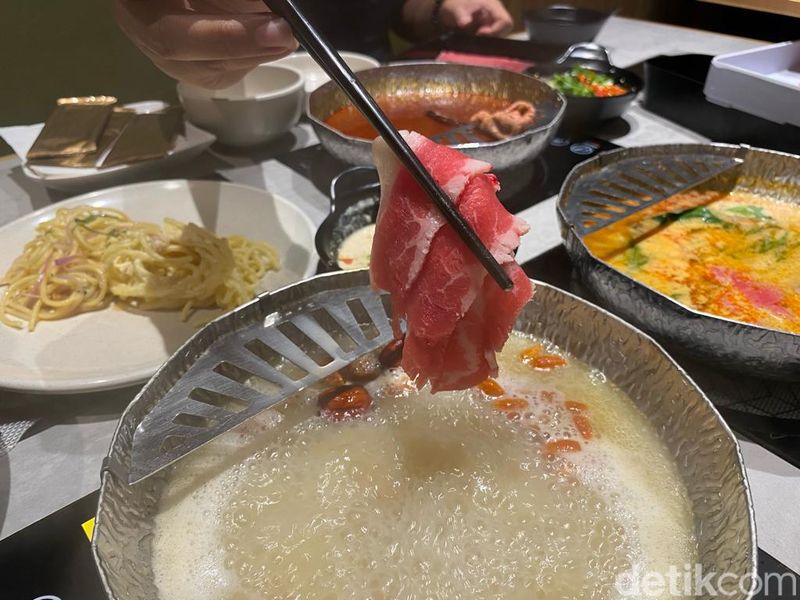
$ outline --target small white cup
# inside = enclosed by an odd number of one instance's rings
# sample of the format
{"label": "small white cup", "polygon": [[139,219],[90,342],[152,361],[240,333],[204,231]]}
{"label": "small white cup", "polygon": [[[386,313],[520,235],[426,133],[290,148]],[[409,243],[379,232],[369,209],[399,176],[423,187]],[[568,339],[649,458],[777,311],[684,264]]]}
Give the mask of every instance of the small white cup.
{"label": "small white cup", "polygon": [[304,101],[304,79],[300,72],[287,66],[264,64],[257,67],[236,84],[228,88],[217,90],[209,90],[182,82],[178,83],[177,90],[188,120],[200,127],[215,134],[220,142],[234,146],[249,146],[266,142],[279,136],[297,123],[301,115]]}
{"label": "small white cup", "polygon": [[[285,66],[296,70],[303,75],[305,82],[305,93],[309,94],[331,79],[307,52],[300,51],[275,61],[272,65]],[[343,51],[338,53],[353,72],[355,72],[380,66],[380,62],[369,56],[357,53]]]}

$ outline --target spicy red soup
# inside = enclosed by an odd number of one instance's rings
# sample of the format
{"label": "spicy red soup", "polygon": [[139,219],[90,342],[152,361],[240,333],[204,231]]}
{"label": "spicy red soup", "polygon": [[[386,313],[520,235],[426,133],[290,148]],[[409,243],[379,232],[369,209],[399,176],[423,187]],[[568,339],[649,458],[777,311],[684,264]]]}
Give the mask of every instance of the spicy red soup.
{"label": "spicy red soup", "polygon": [[[495,112],[508,107],[509,100],[487,95],[471,94],[459,96],[423,98],[418,96],[376,96],[376,100],[394,125],[401,130],[415,131],[427,137],[431,137],[453,129],[454,125],[430,116],[431,110],[449,120],[461,123],[468,123],[473,114],[479,111]],[[334,113],[326,119],[325,123],[348,136],[369,140],[373,139],[378,135],[375,130],[354,106],[348,105]],[[488,141],[493,138],[477,133]]]}

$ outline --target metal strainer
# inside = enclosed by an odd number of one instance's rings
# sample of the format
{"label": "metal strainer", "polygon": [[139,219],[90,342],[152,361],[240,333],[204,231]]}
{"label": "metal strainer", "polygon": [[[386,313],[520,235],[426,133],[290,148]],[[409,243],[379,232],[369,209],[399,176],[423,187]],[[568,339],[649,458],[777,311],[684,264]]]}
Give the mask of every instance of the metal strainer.
{"label": "metal strainer", "polygon": [[[359,357],[382,347],[393,339],[387,295],[378,296],[365,287],[325,290],[309,297],[299,308],[289,314],[268,312],[256,323],[231,328],[231,315],[211,323],[193,337],[178,354],[185,352],[189,365],[139,424],[134,433],[128,482],[133,484],[153,474],[251,417],[339,370]],[[141,393],[146,395],[161,384],[156,375]]]}
{"label": "metal strainer", "polygon": [[[723,174],[732,173],[744,162],[742,156],[730,156],[701,152],[669,156],[660,155],[625,159],[607,165],[580,179],[571,191],[568,202],[563,208],[565,215],[579,235],[583,236],[609,226],[685,191],[696,187]],[[746,153],[744,146],[740,154]]]}

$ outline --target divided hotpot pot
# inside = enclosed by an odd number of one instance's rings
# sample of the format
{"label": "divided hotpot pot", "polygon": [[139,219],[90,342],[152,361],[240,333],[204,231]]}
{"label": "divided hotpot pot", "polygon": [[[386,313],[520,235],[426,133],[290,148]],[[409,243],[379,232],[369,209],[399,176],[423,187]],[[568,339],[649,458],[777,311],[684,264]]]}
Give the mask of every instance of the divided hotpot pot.
{"label": "divided hotpot pot", "polygon": [[581,280],[601,304],[675,349],[718,367],[745,375],[788,381],[800,381],[800,335],[721,317],[687,307],[671,297],[629,277],[598,258],[591,252],[577,226],[581,216],[580,199],[575,191],[582,177],[610,168],[620,161],[626,161],[626,169],[639,162],[666,157],[672,159],[704,155],[724,157],[740,157],[744,161],[730,191],[739,191],[767,196],[779,201],[796,204],[800,211],[800,157],[775,151],[724,144],[671,144],[618,149],[603,153],[576,166],[567,177],[561,189],[557,209],[564,244]]}

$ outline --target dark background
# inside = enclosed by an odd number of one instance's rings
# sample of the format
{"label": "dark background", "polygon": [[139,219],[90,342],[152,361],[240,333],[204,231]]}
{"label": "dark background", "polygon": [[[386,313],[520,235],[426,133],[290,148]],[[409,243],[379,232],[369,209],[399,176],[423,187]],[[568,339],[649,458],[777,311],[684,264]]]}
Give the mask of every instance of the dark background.
{"label": "dark background", "polygon": [[[52,108],[55,99],[64,96],[101,94],[115,95],[123,102],[150,99],[176,100],[174,83],[159,71],[127,41],[114,22],[111,0],[0,0],[0,95],[0,126],[31,123],[44,120]],[[800,38],[800,19],[716,5],[696,0],[570,0],[573,4],[605,9],[618,8],[620,14],[771,41],[781,41]],[[557,0],[505,0],[521,26],[521,12],[531,6],[554,4]],[[0,140],[0,155],[9,151]]]}

